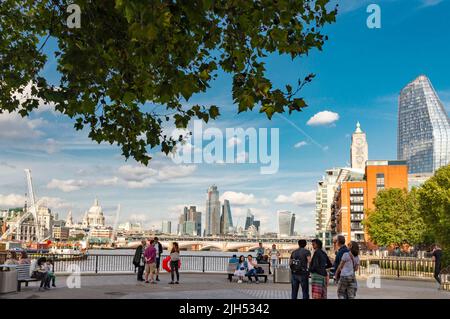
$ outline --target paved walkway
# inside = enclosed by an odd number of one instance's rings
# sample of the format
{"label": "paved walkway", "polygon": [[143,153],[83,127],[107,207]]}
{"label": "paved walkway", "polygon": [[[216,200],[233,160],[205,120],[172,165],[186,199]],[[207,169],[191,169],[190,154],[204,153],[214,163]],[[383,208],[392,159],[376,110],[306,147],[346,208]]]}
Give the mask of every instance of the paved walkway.
{"label": "paved walkway", "polygon": [[[84,298],[95,299],[99,298],[138,299],[252,299],[260,298],[275,299],[290,299],[290,284],[273,284],[269,278],[268,283],[252,284],[245,283],[239,284],[235,282],[229,283],[226,279],[226,275],[214,274],[182,274],[181,285],[169,285],[169,274],[163,274],[158,284],[154,285],[135,282],[135,275],[111,275],[81,276],[81,288],[69,289],[66,284],[67,277],[57,277],[57,288],[53,288],[49,291],[39,292],[37,282],[30,283],[30,287],[23,287],[21,293],[0,294],[0,298],[17,298],[36,299],[42,298],[71,299]],[[450,299],[450,292],[438,291],[434,282],[428,281],[414,281],[381,279],[381,288],[368,289],[365,280],[359,280],[359,287],[357,298],[362,299],[403,299],[408,298],[431,299]],[[328,289],[328,298],[337,299],[336,286],[332,284]]]}

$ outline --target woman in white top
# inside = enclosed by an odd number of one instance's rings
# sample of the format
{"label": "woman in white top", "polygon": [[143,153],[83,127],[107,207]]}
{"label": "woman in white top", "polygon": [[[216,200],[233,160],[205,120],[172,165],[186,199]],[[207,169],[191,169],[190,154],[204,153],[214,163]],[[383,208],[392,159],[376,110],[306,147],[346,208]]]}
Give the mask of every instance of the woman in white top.
{"label": "woman in white top", "polygon": [[[177,242],[174,242],[171,249],[170,258],[171,279],[170,285],[171,284],[179,284],[179,267],[180,255],[179,246]],[[175,273],[177,279],[175,283],[174,281],[174,277]]]}
{"label": "woman in white top", "polygon": [[357,288],[356,271],[358,271],[359,266],[360,262],[359,256],[359,247],[358,243],[352,241],[347,245],[350,251],[346,253],[342,256],[341,262],[336,272],[337,278],[339,279],[337,291],[339,299],[354,299],[356,295]]}

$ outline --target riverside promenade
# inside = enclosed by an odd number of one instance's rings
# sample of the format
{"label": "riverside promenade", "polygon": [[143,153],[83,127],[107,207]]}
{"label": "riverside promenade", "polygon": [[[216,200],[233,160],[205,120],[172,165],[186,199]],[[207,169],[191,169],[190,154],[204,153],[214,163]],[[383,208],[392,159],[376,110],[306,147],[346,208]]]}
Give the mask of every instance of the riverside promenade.
{"label": "riverside promenade", "polygon": [[[57,287],[47,291],[39,292],[37,283],[33,282],[27,287],[23,287],[21,292],[12,293],[0,295],[0,299],[235,299],[290,299],[290,284],[273,283],[271,275],[267,283],[255,284],[228,282],[225,274],[211,274],[185,273],[181,274],[181,285],[169,285],[169,274],[165,273],[160,276],[161,281],[156,285],[137,282],[135,275],[83,275],[80,279],[81,287],[69,289],[66,284],[66,276],[57,276]],[[438,291],[435,282],[428,280],[413,280],[381,279],[381,288],[368,288],[365,279],[361,278],[358,281],[358,287],[357,299],[450,299],[450,292],[444,291]],[[332,284],[328,287],[328,299],[337,299],[336,285]]]}

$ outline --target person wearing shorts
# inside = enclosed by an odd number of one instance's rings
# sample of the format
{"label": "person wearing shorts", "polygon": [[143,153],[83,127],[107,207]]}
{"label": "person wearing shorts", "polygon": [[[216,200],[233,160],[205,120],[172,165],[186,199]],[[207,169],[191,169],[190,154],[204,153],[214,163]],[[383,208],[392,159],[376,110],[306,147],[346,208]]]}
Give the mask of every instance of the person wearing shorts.
{"label": "person wearing shorts", "polygon": [[146,248],[144,253],[145,263],[145,282],[149,284],[149,282],[148,278],[150,273],[150,281],[152,284],[156,284],[156,282],[154,279],[154,275],[156,271],[156,250],[154,246],[155,244],[154,240],[150,240],[150,245]]}

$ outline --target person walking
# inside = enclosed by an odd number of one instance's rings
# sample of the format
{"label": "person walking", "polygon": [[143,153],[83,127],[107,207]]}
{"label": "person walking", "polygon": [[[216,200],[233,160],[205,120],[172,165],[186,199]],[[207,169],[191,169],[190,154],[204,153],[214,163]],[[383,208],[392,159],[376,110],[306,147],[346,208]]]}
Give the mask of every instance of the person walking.
{"label": "person walking", "polygon": [[309,299],[309,273],[308,268],[311,261],[311,255],[310,251],[305,248],[307,244],[306,240],[303,239],[298,241],[299,248],[293,251],[290,257],[289,263],[291,270],[291,282],[292,290],[291,295],[292,299],[298,299],[298,292],[300,285],[302,289],[302,299]]}
{"label": "person walking", "polygon": [[345,244],[346,241],[344,236],[342,235],[338,235],[335,240],[335,245],[337,249],[335,258],[332,269],[332,273],[334,278],[334,282],[338,284],[338,280],[335,275],[336,271],[340,264],[342,257],[345,253],[349,252],[348,248]]}
{"label": "person walking", "polygon": [[345,253],[342,257],[341,262],[337,269],[336,273],[336,277],[339,278],[338,282],[337,293],[339,299],[355,299],[357,288],[356,272],[358,269],[360,264],[359,253],[359,246],[357,242],[351,241],[348,246],[349,252]]}
{"label": "person walking", "polygon": [[310,263],[311,283],[312,299],[327,299],[327,295],[328,277],[327,268],[331,268],[332,265],[326,253],[322,249],[322,241],[318,239],[314,239],[312,242],[314,253]]}
{"label": "person walking", "polygon": [[[180,255],[179,246],[177,242],[174,242],[170,253],[170,262],[171,276],[171,280],[170,284],[179,284],[179,267]],[[176,273],[176,282],[174,282],[174,276]]]}
{"label": "person walking", "polygon": [[149,284],[149,282],[148,278],[150,273],[150,281],[152,284],[156,284],[156,281],[154,280],[154,276],[156,269],[156,252],[154,240],[151,240],[149,245],[146,248],[144,253],[145,263],[146,261],[145,268],[145,282]]}
{"label": "person walking", "polygon": [[140,245],[136,248],[135,254],[133,260],[133,265],[135,266],[135,270],[137,267],[137,281],[144,281],[143,274],[144,276],[145,263],[144,254],[147,242],[145,241],[147,240],[142,240]]}
{"label": "person walking", "polygon": [[441,289],[441,280],[439,276],[439,275],[441,271],[441,267],[442,251],[439,245],[436,244],[434,247],[432,254],[432,259],[435,263],[434,273],[434,277],[438,284],[438,289]]}
{"label": "person walking", "polygon": [[156,259],[155,263],[156,267],[156,281],[160,281],[159,277],[159,273],[160,267],[161,256],[163,252],[163,247],[161,243],[160,244],[159,239],[158,237],[154,237],[155,246],[154,244],[154,246],[156,250]]}

